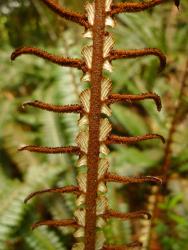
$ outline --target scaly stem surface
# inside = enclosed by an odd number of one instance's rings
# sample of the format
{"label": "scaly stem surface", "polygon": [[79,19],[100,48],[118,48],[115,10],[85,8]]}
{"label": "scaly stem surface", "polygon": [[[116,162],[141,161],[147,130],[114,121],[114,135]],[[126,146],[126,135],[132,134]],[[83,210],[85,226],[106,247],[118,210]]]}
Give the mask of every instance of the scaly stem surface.
{"label": "scaly stem surface", "polygon": [[93,29],[93,50],[91,80],[91,97],[90,102],[89,125],[89,135],[88,154],[87,163],[88,167],[87,180],[86,208],[86,214],[85,237],[85,250],[95,250],[96,226],[96,208],[97,190],[98,184],[97,180],[98,176],[98,171],[99,151],[100,147],[99,138],[100,127],[101,111],[101,86],[103,65],[104,61],[103,56],[103,49],[105,30],[105,0],[95,0],[95,15]]}

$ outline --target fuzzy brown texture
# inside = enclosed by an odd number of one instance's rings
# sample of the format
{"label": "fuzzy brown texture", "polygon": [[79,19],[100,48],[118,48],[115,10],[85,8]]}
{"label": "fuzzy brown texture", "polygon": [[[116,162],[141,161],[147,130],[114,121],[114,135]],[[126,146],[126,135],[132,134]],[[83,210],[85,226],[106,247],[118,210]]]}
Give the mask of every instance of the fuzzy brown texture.
{"label": "fuzzy brown texture", "polygon": [[151,214],[148,212],[144,210],[133,212],[128,213],[124,213],[112,210],[108,210],[102,217],[106,219],[113,218],[118,218],[124,220],[140,218],[150,219],[151,218]]}
{"label": "fuzzy brown texture", "polygon": [[132,183],[136,183],[153,182],[158,184],[162,184],[162,179],[160,177],[148,176],[132,177],[125,177],[117,175],[113,173],[109,173],[109,172],[105,175],[104,180],[107,182],[115,182],[127,184]]}
{"label": "fuzzy brown texture", "polygon": [[139,136],[133,136],[127,137],[114,135],[110,135],[106,141],[105,140],[106,145],[115,144],[130,144],[151,139],[160,139],[164,144],[165,142],[165,140],[163,136],[156,134],[145,134],[147,135]]}
{"label": "fuzzy brown texture", "polygon": [[25,198],[24,203],[26,203],[31,199],[36,196],[39,195],[46,193],[62,193],[60,194],[65,193],[74,193],[78,195],[79,194],[81,194],[81,191],[80,191],[78,186],[65,186],[67,187],[55,188],[47,189],[39,191],[34,192],[30,194]]}
{"label": "fuzzy brown texture", "polygon": [[151,99],[156,102],[155,103],[157,107],[157,110],[160,111],[162,107],[161,100],[159,96],[157,94],[153,93],[145,93],[137,95],[127,94],[111,94],[106,101],[107,104],[110,104],[118,102],[127,102],[131,103],[131,102],[143,100],[147,99]]}
{"label": "fuzzy brown texture", "polygon": [[25,151],[24,150],[32,152],[40,153],[53,154],[64,153],[79,154],[80,152],[80,151],[79,147],[74,146],[60,147],[45,147],[32,145],[28,145],[28,146],[21,147],[21,148],[17,150],[21,151]]}
{"label": "fuzzy brown texture", "polygon": [[45,226],[58,227],[68,227],[66,226],[78,227],[78,225],[76,221],[72,219],[66,219],[64,220],[50,220],[38,222],[33,224],[31,228],[33,229],[31,230],[33,230],[41,226]]}
{"label": "fuzzy brown texture", "polygon": [[65,106],[59,105],[54,105],[46,103],[36,100],[34,101],[30,101],[23,103],[22,107],[25,108],[26,106],[30,106],[38,108],[44,110],[60,113],[82,113],[82,107],[79,105],[63,105]]}
{"label": "fuzzy brown texture", "polygon": [[11,58],[11,60],[15,60],[18,57],[23,54],[29,54],[37,56],[52,62],[61,66],[70,67],[76,68],[82,70],[84,73],[87,69],[87,68],[83,60],[79,59],[66,58],[51,54],[41,49],[32,47],[22,47],[17,49],[12,53]]}
{"label": "fuzzy brown texture", "polygon": [[41,0],[47,7],[60,16],[70,21],[74,22],[83,26],[86,28],[89,28],[89,24],[86,16],[72,11],[64,8],[60,6],[59,5],[56,1],[52,0]]}
{"label": "fuzzy brown texture", "polygon": [[99,153],[100,145],[99,138],[100,130],[101,108],[101,82],[103,77],[102,75],[104,59],[103,56],[103,49],[105,30],[105,15],[106,17],[105,8],[105,0],[95,0],[95,15],[93,29],[93,54],[92,59],[91,82],[91,96],[90,101],[89,124],[89,140],[88,147],[87,164],[88,168],[87,177],[86,207],[86,214],[85,237],[85,250],[95,250],[96,236],[96,205],[98,182],[97,183],[98,176],[98,171]]}
{"label": "fuzzy brown texture", "polygon": [[165,68],[166,64],[166,57],[159,49],[155,48],[143,48],[145,49],[140,49],[122,50],[113,50],[110,52],[110,56],[108,58],[110,61],[118,59],[131,58],[135,58],[144,56],[148,56],[153,55],[158,57],[160,61],[160,71],[161,71]]}
{"label": "fuzzy brown texture", "polygon": [[135,250],[133,249],[137,250],[141,248],[142,247],[142,243],[141,243],[137,241],[138,242],[134,242],[129,244],[125,246],[109,246],[111,245],[107,246],[107,245],[103,247],[103,250]]}
{"label": "fuzzy brown texture", "polygon": [[139,242],[135,242],[131,243],[127,245],[123,246],[125,245],[120,246],[116,246],[108,245],[104,246],[102,250],[131,250],[138,249],[139,247],[139,250],[141,246],[142,248],[142,244]]}
{"label": "fuzzy brown texture", "polygon": [[151,0],[153,1],[141,2],[130,2],[120,3],[116,3],[112,5],[112,10],[110,11],[110,15],[113,16],[113,15],[125,12],[138,12],[146,10],[161,4],[166,2],[170,0]]}

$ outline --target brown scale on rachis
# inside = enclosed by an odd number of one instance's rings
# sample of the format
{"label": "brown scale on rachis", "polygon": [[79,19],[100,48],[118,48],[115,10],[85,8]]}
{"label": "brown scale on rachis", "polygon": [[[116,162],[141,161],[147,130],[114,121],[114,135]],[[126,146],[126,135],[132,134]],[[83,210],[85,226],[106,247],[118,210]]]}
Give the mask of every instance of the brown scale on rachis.
{"label": "brown scale on rachis", "polygon": [[[153,0],[145,2],[137,2],[115,3],[111,0],[96,0],[92,3],[85,4],[85,13],[81,14],[62,7],[54,0],[41,0],[46,6],[59,16],[67,20],[81,25],[85,29],[84,37],[90,38],[93,42],[92,46],[83,47],[81,60],[54,55],[40,49],[31,47],[25,47],[15,50],[11,57],[12,61],[22,54],[29,54],[37,56],[64,67],[70,67],[79,69],[83,72],[83,76],[82,80],[91,83],[91,87],[83,91],[80,95],[80,104],[68,105],[63,106],[54,104],[50,104],[40,101],[29,101],[23,104],[23,107],[30,106],[48,111],[59,113],[75,113],[80,114],[79,125],[80,130],[76,140],[77,146],[57,147],[46,147],[31,145],[22,147],[20,151],[26,150],[31,152],[53,154],[61,153],[76,154],[78,157],[78,167],[82,168],[87,166],[87,170],[85,175],[79,173],[77,179],[78,186],[69,186],[58,188],[51,188],[44,190],[34,192],[25,199],[26,202],[37,195],[48,193],[62,193],[60,194],[72,193],[77,196],[77,206],[73,219],[65,219],[58,221],[54,220],[38,222],[32,225],[33,230],[34,228],[45,225],[56,227],[74,227],[76,231],[74,235],[77,240],[73,246],[72,250],[101,250],[115,250],[132,249],[141,247],[141,243],[137,242],[122,246],[111,246],[106,244],[104,236],[101,230],[109,218],[124,219],[122,220],[133,219],[143,217],[149,220],[150,214],[146,211],[138,211],[127,213],[122,213],[111,210],[108,206],[108,201],[106,197],[107,187],[107,182],[115,182],[124,184],[149,182],[161,184],[163,179],[159,176],[124,177],[108,171],[109,165],[107,157],[109,153],[108,145],[113,144],[125,144],[136,143],[151,139],[159,139],[164,143],[164,139],[161,135],[155,134],[149,134],[132,137],[120,136],[111,134],[112,127],[108,119],[111,114],[110,105],[119,102],[136,102],[150,99],[154,101],[159,112],[161,109],[161,101],[159,96],[154,93],[144,93],[136,95],[111,93],[112,84],[110,79],[103,76],[103,69],[111,71],[111,64],[113,60],[135,58],[152,55],[158,57],[161,71],[165,67],[166,63],[166,57],[158,48],[150,48],[126,50],[117,50],[113,49],[114,44],[110,34],[107,30],[107,26],[114,26],[114,20],[117,14],[127,12],[136,12],[143,11],[164,3],[169,2],[164,0]],[[175,0],[176,7],[179,7],[179,1]]]}

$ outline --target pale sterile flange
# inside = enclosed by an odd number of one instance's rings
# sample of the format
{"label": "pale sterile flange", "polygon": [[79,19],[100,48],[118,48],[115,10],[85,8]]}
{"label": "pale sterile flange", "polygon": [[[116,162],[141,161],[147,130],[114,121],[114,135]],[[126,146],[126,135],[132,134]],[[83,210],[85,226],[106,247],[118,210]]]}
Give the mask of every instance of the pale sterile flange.
{"label": "pale sterile flange", "polygon": [[110,108],[105,104],[102,105],[101,113],[106,114],[104,115],[111,116],[112,114],[112,112]]}
{"label": "pale sterile flange", "polygon": [[110,151],[107,146],[103,143],[100,145],[100,153],[106,155],[107,155],[111,152]]}
{"label": "pale sterile flange", "polygon": [[103,159],[100,159],[98,171],[98,178],[100,178],[104,176],[104,174],[108,171],[109,165],[109,161],[105,158],[101,158]]}
{"label": "pale sterile flange", "polygon": [[85,202],[85,194],[81,194],[76,200],[76,206],[78,207],[84,204]]}
{"label": "pale sterile flange", "polygon": [[95,250],[101,250],[105,242],[105,237],[103,232],[102,231],[98,231],[96,234],[96,243]]}
{"label": "pale sterile flange", "polygon": [[74,213],[74,215],[76,219],[78,224],[83,227],[85,226],[85,215],[86,213],[84,209],[80,210],[82,209],[77,209]]}
{"label": "pale sterile flange", "polygon": [[108,78],[104,78],[101,83],[101,100],[103,101],[107,99],[112,90],[112,83],[110,79]]}
{"label": "pale sterile flange", "polygon": [[112,128],[111,124],[107,118],[103,119],[101,119],[100,129],[100,133],[99,140],[101,141],[105,141],[107,138],[112,129]]}
{"label": "pale sterile flange", "polygon": [[108,201],[106,197],[107,196],[101,195],[99,197],[98,195],[97,202],[97,210],[96,208],[97,212],[97,215],[101,215],[105,213],[108,207]]}
{"label": "pale sterile flange", "polygon": [[113,39],[111,35],[109,35],[105,37],[104,45],[103,52],[103,57],[105,58],[109,56],[111,50],[113,49],[114,43]]}
{"label": "pale sterile flange", "polygon": [[88,3],[85,5],[86,15],[88,17],[88,21],[91,26],[93,26],[94,22],[95,10],[95,4],[93,3]]}
{"label": "pale sterile flange", "polygon": [[86,193],[87,183],[87,175],[84,173],[80,173],[77,177],[77,181],[80,189],[82,192]]}
{"label": "pale sterile flange", "polygon": [[84,155],[82,157],[81,156],[77,162],[77,166],[80,167],[88,165],[87,164],[87,157],[88,156]]}
{"label": "pale sterile flange", "polygon": [[81,53],[88,68],[91,69],[92,65],[92,61],[93,47],[91,46],[85,46],[82,50],[82,51]]}
{"label": "pale sterile flange", "polygon": [[90,96],[91,94],[90,89],[87,89],[83,91],[80,95],[80,100],[84,110],[86,113],[89,113],[90,107]]}
{"label": "pale sterile flange", "polygon": [[87,153],[88,149],[88,146],[89,136],[88,132],[83,132],[81,131],[78,135],[76,139],[76,142],[80,148],[82,152]]}

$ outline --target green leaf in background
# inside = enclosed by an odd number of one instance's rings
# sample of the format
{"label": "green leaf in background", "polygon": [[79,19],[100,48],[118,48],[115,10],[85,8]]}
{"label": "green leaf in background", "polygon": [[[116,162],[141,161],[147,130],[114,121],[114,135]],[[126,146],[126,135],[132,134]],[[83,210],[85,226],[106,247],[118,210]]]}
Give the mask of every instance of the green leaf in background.
{"label": "green leaf in background", "polygon": [[129,134],[134,135],[138,135],[147,134],[148,132],[147,124],[145,122],[141,115],[139,115],[135,112],[129,108],[119,105],[114,105],[112,109],[113,115],[113,123],[116,125],[120,125],[126,132],[127,130]]}

